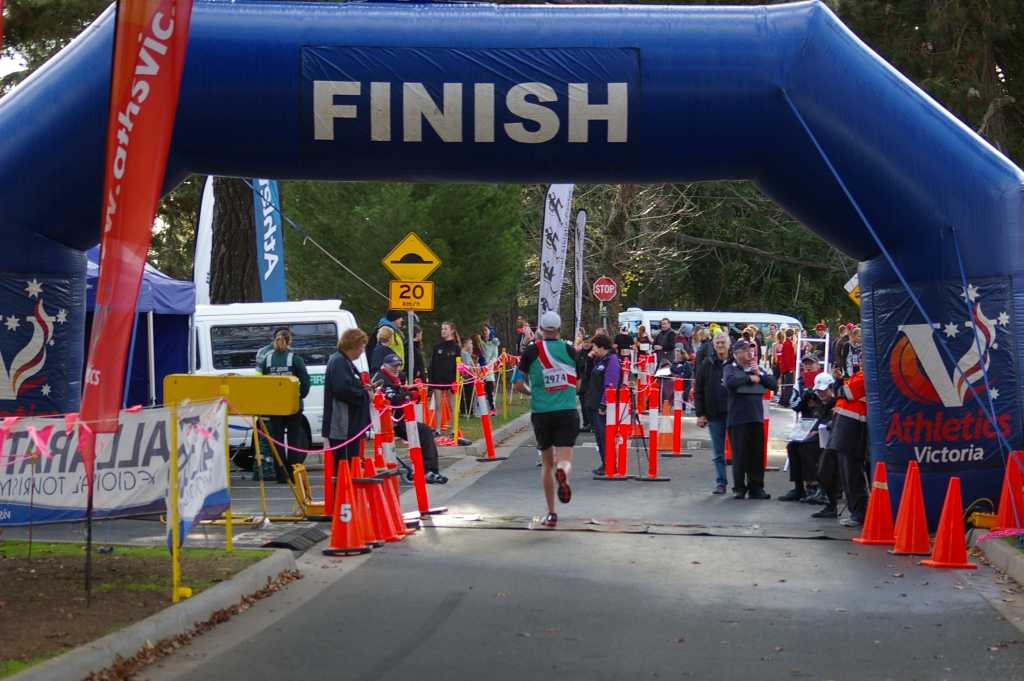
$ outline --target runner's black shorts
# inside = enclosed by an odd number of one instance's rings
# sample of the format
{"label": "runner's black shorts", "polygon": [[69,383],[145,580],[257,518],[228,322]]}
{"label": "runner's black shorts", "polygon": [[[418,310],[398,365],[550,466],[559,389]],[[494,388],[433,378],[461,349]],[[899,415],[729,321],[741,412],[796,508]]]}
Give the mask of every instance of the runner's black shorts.
{"label": "runner's black shorts", "polygon": [[532,413],[531,418],[538,449],[543,450],[552,447],[574,447],[579,429],[579,415],[575,409],[546,412]]}

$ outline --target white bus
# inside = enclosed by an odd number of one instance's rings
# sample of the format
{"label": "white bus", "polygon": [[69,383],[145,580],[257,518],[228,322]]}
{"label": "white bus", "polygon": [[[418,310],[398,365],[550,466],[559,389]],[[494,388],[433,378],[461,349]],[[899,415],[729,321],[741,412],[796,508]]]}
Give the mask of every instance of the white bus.
{"label": "white bus", "polygon": [[[293,301],[269,303],[242,303],[223,305],[197,305],[193,318],[193,341],[191,355],[192,372],[202,374],[232,374],[255,375],[257,352],[271,344],[274,330],[280,327],[289,327],[293,337],[292,349],[304,360],[310,379],[311,388],[303,403],[303,413],[310,442],[320,445],[323,408],[323,384],[328,357],[337,350],[337,342],[344,331],[357,326],[354,316],[342,307],[341,300]],[[231,444],[235,446],[247,445],[249,440],[247,424],[244,419],[232,419]],[[356,363],[362,371],[367,370],[367,363],[364,355]]]}
{"label": "white bus", "polygon": [[[619,328],[626,326],[630,334],[636,334],[638,327],[643,324],[652,336],[657,334],[662,318],[668,318],[676,331],[685,325],[684,332],[690,333],[694,325],[706,326],[715,321],[720,325],[727,324],[738,330],[748,325],[753,325],[763,330],[773,323],[781,330],[792,328],[801,332],[803,328],[798,319],[786,315],[758,312],[683,311],[673,310],[648,310],[632,307],[619,313]],[[609,329],[608,331],[613,337],[616,330]]]}

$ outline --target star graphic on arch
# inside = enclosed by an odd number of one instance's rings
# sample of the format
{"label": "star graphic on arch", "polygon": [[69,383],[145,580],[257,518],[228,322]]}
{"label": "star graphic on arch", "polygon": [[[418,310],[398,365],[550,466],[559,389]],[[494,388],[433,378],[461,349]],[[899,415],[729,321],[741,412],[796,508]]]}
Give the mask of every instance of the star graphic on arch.
{"label": "star graphic on arch", "polygon": [[41,283],[38,280],[34,279],[29,281],[25,289],[27,294],[31,298],[37,298],[42,292],[43,288]]}
{"label": "star graphic on arch", "polygon": [[55,322],[59,324],[63,324],[67,322],[67,310],[63,309],[59,309],[57,314],[55,318]]}
{"label": "star graphic on arch", "polygon": [[1001,326],[1008,326],[1009,322],[1010,322],[1010,318],[1007,312],[1003,311],[998,316],[997,323]]}
{"label": "star graphic on arch", "polygon": [[21,323],[18,318],[14,316],[8,316],[4,322],[6,328],[10,331],[16,331]]}
{"label": "star graphic on arch", "polygon": [[41,392],[43,396],[49,396],[51,392],[51,388],[49,384],[45,384],[41,386]]}
{"label": "star graphic on arch", "polygon": [[989,390],[989,395],[992,400],[996,400],[999,396],[999,392],[998,388],[994,387]]}
{"label": "star graphic on arch", "polygon": [[975,302],[978,296],[978,290],[976,286],[972,284],[969,284],[965,292],[961,292],[960,297],[968,299],[971,302]]}
{"label": "star graphic on arch", "polygon": [[956,325],[952,323],[948,323],[944,328],[944,333],[947,338],[955,338],[959,333],[959,329]]}

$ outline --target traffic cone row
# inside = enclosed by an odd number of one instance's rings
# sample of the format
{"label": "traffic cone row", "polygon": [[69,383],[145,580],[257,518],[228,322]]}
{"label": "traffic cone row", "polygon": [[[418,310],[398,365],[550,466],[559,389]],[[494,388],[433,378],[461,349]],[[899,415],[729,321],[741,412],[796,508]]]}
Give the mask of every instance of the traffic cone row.
{"label": "traffic cone row", "polygon": [[406,528],[399,501],[396,469],[387,469],[379,472],[372,461],[363,457],[354,457],[351,461],[341,460],[337,466],[336,486],[334,494],[334,506],[331,511],[331,534],[329,547],[323,550],[324,555],[333,556],[355,555],[364,553],[388,543],[399,541],[412,532]]}
{"label": "traffic cone row", "polygon": [[[929,544],[920,472],[916,461],[911,461],[908,468],[895,524],[893,520],[885,466],[883,462],[877,462],[862,535],[852,541],[863,544],[893,545],[891,553],[901,555],[920,555],[929,553]],[[966,547],[963,509],[959,477],[953,476],[949,480],[946,496],[930,558],[922,561],[921,565],[938,568],[975,569],[976,565],[968,561]]]}

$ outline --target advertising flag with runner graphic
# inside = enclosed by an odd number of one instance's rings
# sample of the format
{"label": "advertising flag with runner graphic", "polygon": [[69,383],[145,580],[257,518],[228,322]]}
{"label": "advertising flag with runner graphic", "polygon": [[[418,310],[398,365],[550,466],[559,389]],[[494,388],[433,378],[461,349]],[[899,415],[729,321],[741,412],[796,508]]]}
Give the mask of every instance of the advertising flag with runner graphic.
{"label": "advertising flag with runner graphic", "polygon": [[[138,291],[152,234],[152,225],[164,176],[187,44],[192,0],[119,0],[113,62],[101,225],[101,260],[81,411],[83,420],[92,421],[96,432],[111,432],[117,428],[117,416],[121,402],[127,348],[135,322]],[[92,478],[92,452],[85,453],[87,474]]]}

